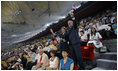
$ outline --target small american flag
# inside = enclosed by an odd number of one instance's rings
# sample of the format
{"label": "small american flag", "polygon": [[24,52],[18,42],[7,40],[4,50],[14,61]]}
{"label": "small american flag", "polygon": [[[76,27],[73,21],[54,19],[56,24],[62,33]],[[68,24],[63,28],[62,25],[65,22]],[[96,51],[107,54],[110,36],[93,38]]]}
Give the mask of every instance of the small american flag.
{"label": "small american flag", "polygon": [[76,10],[77,9],[77,5],[75,4],[73,4],[72,7],[73,10]]}

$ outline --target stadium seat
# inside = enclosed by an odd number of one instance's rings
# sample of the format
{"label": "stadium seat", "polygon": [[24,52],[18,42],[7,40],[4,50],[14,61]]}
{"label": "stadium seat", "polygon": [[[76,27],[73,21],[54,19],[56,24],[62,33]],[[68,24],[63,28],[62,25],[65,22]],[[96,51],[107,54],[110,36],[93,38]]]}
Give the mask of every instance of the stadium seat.
{"label": "stadium seat", "polygon": [[78,66],[74,64],[74,69],[72,70],[79,70],[79,67]]}
{"label": "stadium seat", "polygon": [[83,60],[84,59],[93,60],[94,58],[94,48],[96,47],[92,46],[83,46],[81,47],[82,55]]}

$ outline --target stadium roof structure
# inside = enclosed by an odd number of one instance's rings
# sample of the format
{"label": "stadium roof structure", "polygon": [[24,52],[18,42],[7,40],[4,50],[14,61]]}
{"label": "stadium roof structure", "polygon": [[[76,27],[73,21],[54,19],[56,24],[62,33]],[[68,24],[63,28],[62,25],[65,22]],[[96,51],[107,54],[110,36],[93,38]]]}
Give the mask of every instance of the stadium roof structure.
{"label": "stadium roof structure", "polygon": [[40,32],[41,32],[46,29],[46,27],[53,23],[56,23],[60,20],[58,19],[62,19],[65,18],[66,14],[72,9],[72,4],[74,4],[78,5],[82,2],[78,1],[2,1],[1,4],[1,32],[2,46],[8,45],[18,42],[28,39],[33,36]]}
{"label": "stadium roof structure", "polygon": [[104,10],[109,8],[115,5],[117,5],[116,3],[118,2],[114,1],[97,1],[93,2],[89,1],[90,2],[72,1],[48,1],[50,2],[46,1],[45,2],[41,1],[35,2],[37,1],[2,1],[1,6],[1,37],[2,47],[6,47],[6,45],[11,45],[16,43],[23,42],[31,41],[35,39],[39,39],[41,37],[46,35],[50,33],[49,30],[51,28],[52,28],[56,31],[57,30],[62,26],[67,26],[67,20],[70,18],[68,14],[72,9],[72,5],[75,4],[80,7],[75,11],[76,15],[75,17],[76,17],[78,21],[85,17],[90,16],[101,10]]}

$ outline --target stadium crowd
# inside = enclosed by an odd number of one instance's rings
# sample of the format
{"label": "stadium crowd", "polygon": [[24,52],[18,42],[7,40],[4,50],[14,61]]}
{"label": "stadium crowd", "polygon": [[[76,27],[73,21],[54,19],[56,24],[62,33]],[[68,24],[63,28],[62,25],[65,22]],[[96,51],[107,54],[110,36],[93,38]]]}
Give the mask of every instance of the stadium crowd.
{"label": "stadium crowd", "polygon": [[97,15],[87,17],[80,20],[79,23],[76,23],[76,17],[74,17],[74,13],[72,11],[70,14],[71,20],[67,20],[69,21],[67,23],[69,28],[65,27],[66,26],[61,27],[61,28],[58,32],[54,32],[53,28],[52,30],[51,28],[50,31],[52,34],[48,36],[46,36],[30,44],[22,46],[16,49],[17,48],[15,48],[10,51],[10,49],[7,53],[7,50],[3,52],[2,52],[1,56],[10,55],[11,55],[17,52],[18,51],[23,51],[22,54],[23,55],[15,55],[15,58],[7,63],[8,62],[4,61],[2,63],[2,69],[13,70],[62,70],[85,69],[85,65],[83,62],[81,47],[82,46],[95,46],[95,51],[93,52],[101,52],[100,49],[104,47],[104,45],[101,40],[113,38],[112,36],[114,36],[116,39],[117,33],[117,12],[113,10],[104,10],[106,11],[96,14]]}

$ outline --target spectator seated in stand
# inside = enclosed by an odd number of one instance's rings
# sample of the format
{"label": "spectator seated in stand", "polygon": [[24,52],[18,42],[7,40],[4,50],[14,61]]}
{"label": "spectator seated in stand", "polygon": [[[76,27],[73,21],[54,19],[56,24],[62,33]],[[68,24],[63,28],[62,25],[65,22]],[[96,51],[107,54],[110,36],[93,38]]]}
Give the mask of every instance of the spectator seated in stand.
{"label": "spectator seated in stand", "polygon": [[96,32],[96,29],[92,27],[91,33],[89,39],[88,44],[87,42],[87,46],[92,46],[89,44],[93,44],[93,46],[97,47],[95,48],[99,48],[103,47],[103,45],[101,41],[99,40],[103,38],[102,37],[99,32]]}
{"label": "spectator seated in stand", "polygon": [[52,40],[51,39],[50,44],[48,47],[51,49],[49,50],[55,50],[56,52],[57,48],[55,45],[54,45]]}
{"label": "spectator seated in stand", "polygon": [[114,24],[113,23],[112,27],[114,31],[115,35],[117,35],[117,19],[115,19],[113,20]]}
{"label": "spectator seated in stand", "polygon": [[70,58],[68,56],[68,52],[65,48],[63,51],[62,49],[62,53],[63,59],[60,60],[60,70],[73,70],[74,68],[74,61]]}
{"label": "spectator seated in stand", "polygon": [[45,70],[48,65],[49,65],[48,58],[47,54],[44,53],[43,49],[40,49],[39,52],[41,56],[40,58],[40,62],[38,62],[34,67],[33,65],[32,70]]}
{"label": "spectator seated in stand", "polygon": [[86,46],[87,42],[87,35],[84,31],[80,31],[81,36],[80,37],[82,42],[82,46]]}
{"label": "spectator seated in stand", "polygon": [[45,68],[47,69],[45,70],[57,70],[59,67],[59,59],[56,55],[55,57],[56,51],[52,50],[50,52],[51,58],[49,60],[49,66]]}
{"label": "spectator seated in stand", "polygon": [[21,62],[21,59],[19,55],[16,55],[15,57],[16,59],[15,60],[19,62]]}
{"label": "spectator seated in stand", "polygon": [[111,27],[107,24],[104,24],[103,26],[102,22],[99,22],[99,26],[97,30],[100,34],[103,34],[101,35],[105,38],[109,38],[110,36]]}

